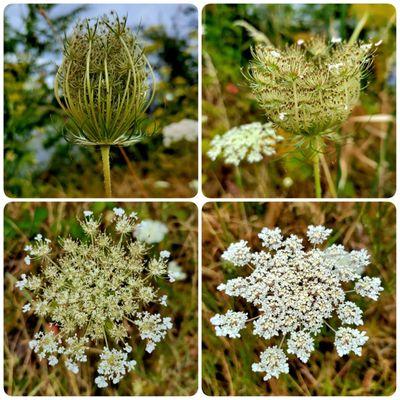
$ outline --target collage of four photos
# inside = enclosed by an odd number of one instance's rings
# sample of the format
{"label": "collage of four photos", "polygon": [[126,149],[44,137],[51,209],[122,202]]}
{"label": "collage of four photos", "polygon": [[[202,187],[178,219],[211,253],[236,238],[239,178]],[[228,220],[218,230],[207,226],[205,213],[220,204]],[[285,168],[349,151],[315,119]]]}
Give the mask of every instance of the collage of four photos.
{"label": "collage of four photos", "polygon": [[396,7],[388,3],[211,3],[52,3],[14,3],[3,7],[3,391],[10,396],[326,396],[392,396],[396,391]]}

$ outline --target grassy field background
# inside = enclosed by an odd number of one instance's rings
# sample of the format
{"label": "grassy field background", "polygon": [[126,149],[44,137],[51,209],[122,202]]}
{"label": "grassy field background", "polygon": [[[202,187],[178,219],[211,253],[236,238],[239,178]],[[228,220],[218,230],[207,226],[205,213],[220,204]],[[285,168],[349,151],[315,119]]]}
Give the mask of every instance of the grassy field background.
{"label": "grassy field background", "polygon": [[[234,127],[256,121],[267,122],[264,112],[259,108],[246,80],[245,76],[251,57],[251,48],[261,42],[268,41],[278,48],[315,35],[322,35],[328,38],[335,36],[348,40],[356,29],[361,28],[358,38],[362,40],[383,41],[378,49],[367,77],[362,82],[363,91],[359,101],[346,123],[338,130],[339,142],[328,141],[325,154],[326,166],[330,172],[338,197],[388,197],[394,195],[396,162],[395,113],[396,104],[395,91],[396,28],[395,8],[388,4],[209,4],[203,10],[202,18],[204,29],[202,48],[202,97],[203,191],[209,197],[315,197],[311,163],[294,144],[292,135],[279,129],[278,133],[285,138],[276,148],[277,154],[254,164],[242,163],[238,168],[223,163],[220,158],[213,163],[207,155],[212,138],[225,132]],[[327,175],[321,170],[323,197],[331,197],[327,185]]]}
{"label": "grassy field background", "polygon": [[[203,322],[202,337],[203,346],[202,371],[202,388],[207,395],[310,395],[333,396],[356,395],[392,395],[396,387],[396,258],[395,207],[389,203],[290,203],[272,202],[268,203],[207,203],[203,210],[202,291]],[[328,243],[342,244],[348,249],[366,248],[371,255],[371,265],[364,271],[368,275],[381,277],[384,290],[376,303],[351,293],[348,298],[354,300],[364,311],[364,328],[370,338],[364,347],[361,357],[353,355],[340,358],[333,346],[334,337],[331,332],[325,329],[318,335],[315,350],[307,364],[289,357],[290,373],[264,382],[260,373],[251,372],[251,364],[258,361],[259,353],[274,343],[274,339],[267,341],[252,335],[250,326],[241,331],[242,337],[238,339],[217,337],[209,320],[215,313],[224,313],[229,309],[248,312],[250,318],[256,315],[254,308],[237,298],[229,297],[216,289],[219,284],[238,275],[238,271],[220,259],[221,254],[233,242],[244,239],[254,248],[261,248],[257,235],[263,227],[280,227],[284,234],[296,234],[304,238],[308,224],[322,224],[333,229],[333,233]]]}
{"label": "grassy field background", "polygon": [[[4,229],[5,234],[4,253],[4,291],[4,384],[6,393],[10,395],[59,395],[193,395],[197,389],[197,210],[195,204],[183,203],[11,203],[5,208]],[[39,232],[55,241],[57,237],[69,235],[82,238],[82,231],[76,220],[76,215],[81,218],[83,210],[92,210],[95,214],[103,212],[105,224],[109,224],[112,217],[112,209],[115,205],[123,207],[128,211],[136,211],[141,219],[149,218],[159,220],[167,224],[169,232],[161,243],[155,245],[154,250],[167,249],[187,274],[187,279],[173,283],[165,281],[160,283],[161,290],[168,295],[168,306],[165,313],[172,317],[174,327],[151,355],[145,353],[143,343],[134,335],[133,357],[138,363],[134,370],[122,379],[120,383],[105,389],[98,389],[93,382],[97,366],[97,359],[90,365],[91,360],[81,365],[81,370],[77,376],[68,371],[61,363],[54,367],[49,367],[46,361],[40,362],[28,347],[28,342],[32,339],[33,335],[45,322],[32,315],[22,314],[21,307],[27,302],[19,290],[14,287],[16,281],[22,273],[27,273],[32,269],[25,265],[23,259],[23,246]]]}

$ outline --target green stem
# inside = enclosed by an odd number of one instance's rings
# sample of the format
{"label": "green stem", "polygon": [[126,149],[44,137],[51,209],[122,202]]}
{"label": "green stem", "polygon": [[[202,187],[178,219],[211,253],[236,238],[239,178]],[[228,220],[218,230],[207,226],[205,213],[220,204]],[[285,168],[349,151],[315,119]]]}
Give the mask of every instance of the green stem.
{"label": "green stem", "polygon": [[103,167],[104,183],[106,197],[110,198],[111,196],[112,198],[111,184],[110,165],[109,160],[110,146],[101,146],[101,151]]}
{"label": "green stem", "polygon": [[315,138],[314,143],[314,145],[312,151],[314,152],[313,159],[314,180],[315,184],[315,189],[316,197],[318,198],[322,198],[321,193],[320,170],[320,157],[319,150],[320,152],[318,138]]}

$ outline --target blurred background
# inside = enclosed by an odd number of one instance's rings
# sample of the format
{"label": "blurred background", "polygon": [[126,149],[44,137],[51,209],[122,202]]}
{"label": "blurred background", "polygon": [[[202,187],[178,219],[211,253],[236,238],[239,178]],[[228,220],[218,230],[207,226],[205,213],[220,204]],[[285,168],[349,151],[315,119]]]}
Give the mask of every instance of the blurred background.
{"label": "blurred background", "polygon": [[[202,339],[202,388],[207,395],[247,395],[350,396],[355,395],[362,396],[393,395],[396,387],[396,209],[391,203],[290,203],[274,202],[266,203],[207,203],[203,210],[202,290],[203,310]],[[347,250],[366,248],[371,256],[371,263],[365,270],[365,275],[381,277],[384,290],[376,302],[351,293],[346,296],[355,302],[364,312],[363,330],[367,330],[368,342],[363,346],[362,357],[353,354],[340,358],[334,347],[334,337],[328,328],[324,328],[316,338],[316,349],[306,364],[289,355],[289,374],[283,374],[266,382],[262,381],[262,374],[252,372],[251,364],[259,361],[259,355],[268,345],[279,345],[279,338],[268,341],[253,335],[251,327],[241,330],[241,338],[235,339],[216,336],[214,327],[210,324],[210,318],[217,313],[224,313],[229,309],[247,312],[250,318],[257,315],[255,308],[238,298],[230,297],[216,289],[218,285],[242,274],[236,269],[221,259],[221,255],[233,241],[247,240],[252,248],[261,250],[261,245],[257,235],[263,227],[280,227],[284,235],[295,234],[305,239],[308,224],[322,224],[334,230],[326,245],[343,244]],[[333,320],[332,325],[336,327],[337,321]]]}
{"label": "blurred background", "polygon": [[165,127],[183,120],[197,121],[197,10],[193,5],[161,4],[27,4],[12,4],[5,9],[4,24],[4,178],[6,194],[13,197],[103,197],[103,188],[100,152],[96,149],[68,144],[63,137],[62,130],[65,117],[54,97],[53,82],[57,68],[62,59],[62,42],[64,35],[70,33],[77,20],[89,17],[99,17],[114,10],[121,16],[127,16],[128,24],[139,36],[155,72],[157,82],[155,100],[147,111],[149,120],[148,133],[157,132],[137,145],[125,148],[112,147],[111,158],[114,196],[119,197],[193,197],[197,192],[197,129],[181,133],[185,138],[166,145],[162,133]]}
{"label": "blurred background", "polygon": [[[359,40],[382,41],[367,77],[361,84],[364,88],[358,105],[339,133],[342,139],[339,143],[329,143],[325,157],[339,197],[391,197],[395,191],[395,63],[396,23],[395,8],[390,4],[213,4],[205,7],[202,15],[204,35],[202,45],[203,69],[202,92],[203,190],[208,197],[314,197],[312,166],[290,143],[290,136],[280,131],[286,140],[277,146],[277,154],[256,164],[242,163],[239,168],[226,165],[221,161],[211,162],[206,153],[210,147],[210,141],[216,134],[222,134],[233,127],[257,121],[266,122],[263,112],[258,106],[243,75],[251,58],[251,46],[268,41],[277,47],[319,34],[328,37],[340,37],[347,41],[357,29]],[[325,176],[322,175],[323,194],[328,192]]]}
{"label": "blurred background", "polygon": [[[4,284],[4,386],[6,394],[15,396],[30,395],[62,396],[71,395],[154,395],[186,396],[193,395],[197,390],[197,221],[197,207],[190,203],[62,203],[11,203],[6,206],[4,217]],[[159,280],[161,291],[168,295],[168,308],[164,311],[172,317],[173,328],[152,354],[146,353],[144,342],[139,340],[135,333],[132,338],[133,355],[138,364],[133,371],[123,378],[118,385],[112,385],[105,389],[98,389],[94,382],[98,360],[81,364],[80,372],[76,375],[65,368],[63,362],[51,368],[45,360],[41,362],[28,346],[29,341],[44,322],[32,314],[23,314],[21,308],[27,300],[14,285],[22,273],[36,272],[37,262],[28,267],[24,262],[23,248],[39,232],[57,244],[58,237],[70,235],[75,238],[83,238],[83,232],[75,217],[82,218],[83,210],[92,210],[95,215],[103,214],[103,226],[109,226],[113,217],[113,207],[123,207],[127,212],[136,211],[140,220],[149,219],[157,220],[167,225],[168,231],[161,242],[154,245],[154,251],[167,250],[171,251],[171,257],[182,269],[182,280],[171,283],[166,280]]]}

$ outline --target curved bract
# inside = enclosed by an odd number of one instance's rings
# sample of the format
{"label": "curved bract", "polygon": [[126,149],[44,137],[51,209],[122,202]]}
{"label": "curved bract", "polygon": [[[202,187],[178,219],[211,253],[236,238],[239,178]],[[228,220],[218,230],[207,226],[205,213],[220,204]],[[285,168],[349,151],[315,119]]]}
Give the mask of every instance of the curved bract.
{"label": "curved bract", "polygon": [[358,100],[361,89],[361,80],[367,69],[371,59],[373,44],[343,43],[338,39],[328,43],[322,38],[317,37],[307,42],[300,40],[295,44],[279,50],[271,46],[259,45],[253,51],[253,60],[250,66],[248,78],[252,89],[269,120],[288,132],[297,135],[313,136],[331,132],[345,121]]}
{"label": "curved bract", "polygon": [[66,128],[65,136],[68,141],[81,145],[100,145],[107,146],[114,145],[127,146],[139,141],[143,135],[144,114],[153,99],[155,81],[153,71],[134,34],[126,25],[126,18],[121,19],[112,13],[111,19],[103,17],[92,22],[88,19],[77,24],[71,36],[65,40],[63,61],[56,75],[54,88],[57,101],[69,117]]}

